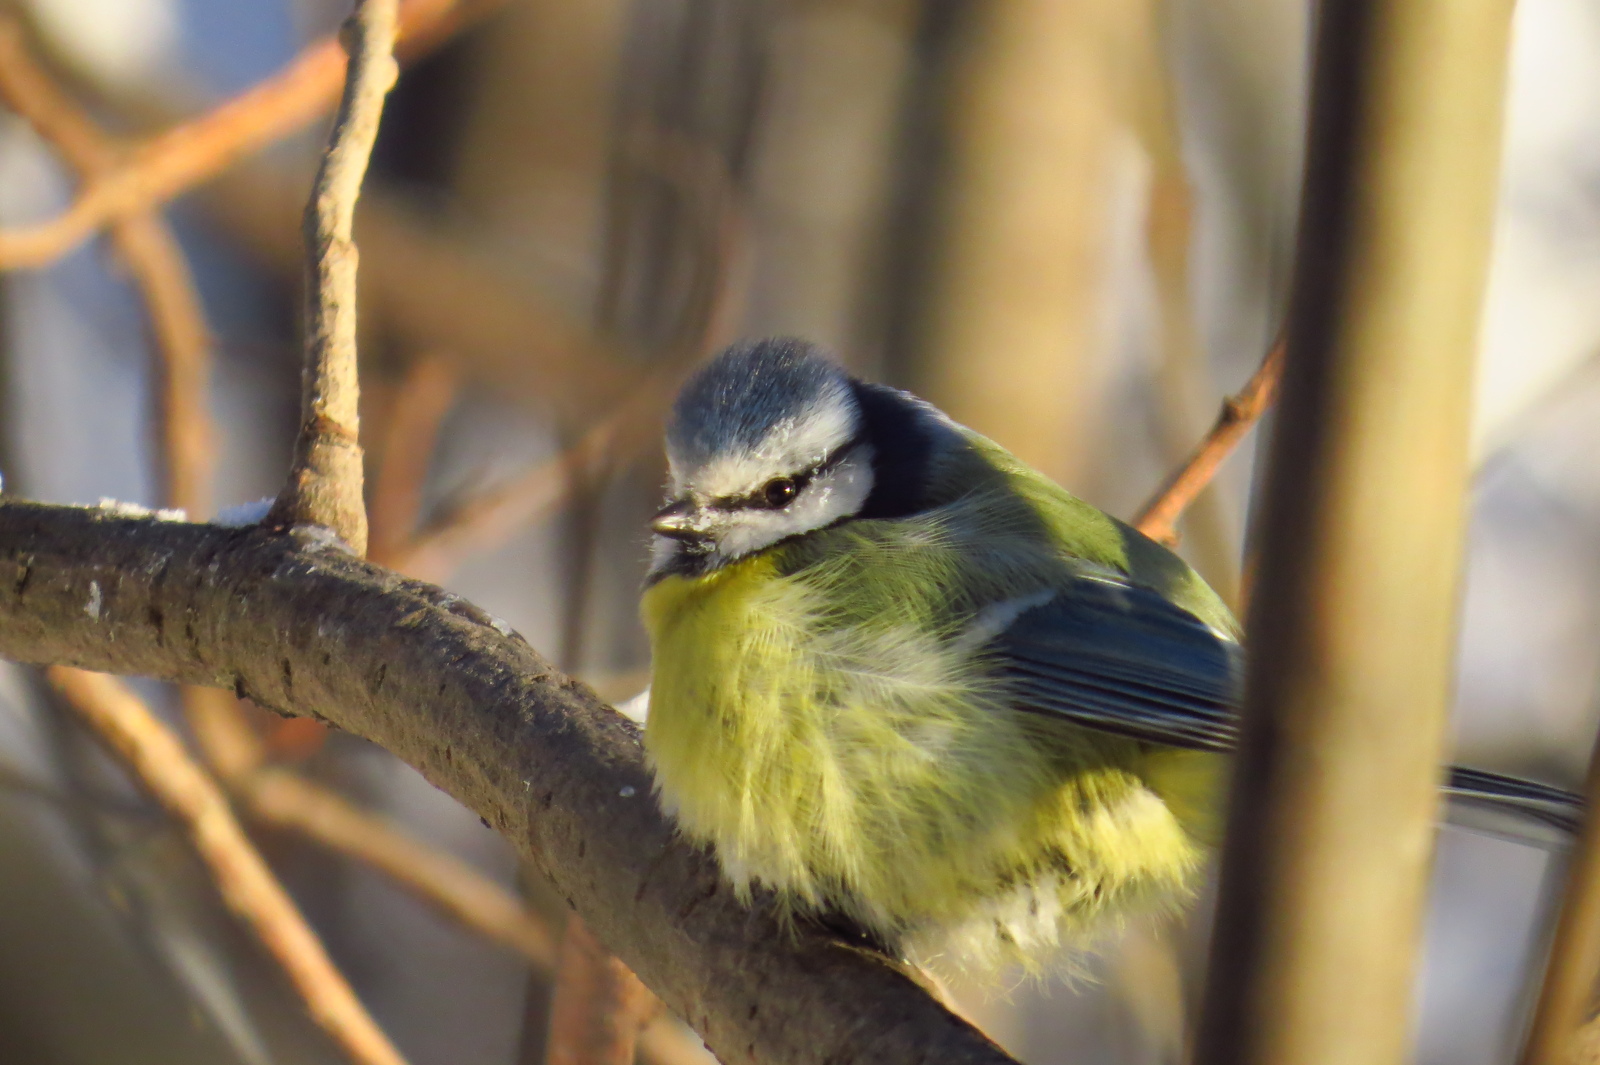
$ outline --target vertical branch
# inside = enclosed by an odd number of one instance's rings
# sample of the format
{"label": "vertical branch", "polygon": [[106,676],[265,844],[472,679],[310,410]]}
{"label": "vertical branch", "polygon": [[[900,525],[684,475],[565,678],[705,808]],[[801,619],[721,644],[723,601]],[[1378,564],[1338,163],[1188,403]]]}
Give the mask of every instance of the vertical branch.
{"label": "vertical branch", "polygon": [[997,439],[1025,461],[1064,485],[1081,482],[1105,402],[1107,255],[1112,234],[1107,207],[1115,183],[1116,96],[1128,62],[1125,46],[1141,5],[1131,0],[999,0],[965,6],[972,21],[952,76],[948,174],[941,179],[937,255],[925,291],[918,296],[922,354],[911,386],[957,420]]}
{"label": "vertical branch", "polygon": [[1451,677],[1466,492],[1471,388],[1496,189],[1511,0],[1348,0],[1320,5],[1306,183],[1280,409],[1262,507],[1259,566],[1247,631],[1252,652],[1197,1062],[1201,1065],[1396,1065],[1409,1059],[1413,973],[1434,828]]}
{"label": "vertical branch", "polygon": [[[1203,344],[1196,325],[1192,293],[1191,250],[1194,228],[1194,197],[1183,153],[1183,136],[1164,16],[1168,14],[1166,4],[1144,3],[1127,47],[1134,73],[1129,86],[1132,123],[1152,164],[1145,230],[1146,252],[1152,270],[1159,318],[1160,360],[1154,383],[1159,407],[1159,434],[1167,455],[1181,455],[1203,423],[1211,389]],[[1236,600],[1239,567],[1235,532],[1219,492],[1199,494],[1187,514],[1190,551],[1201,573],[1230,603]]]}
{"label": "vertical branch", "polygon": [[1578,1044],[1579,1026],[1586,1018],[1600,971],[1600,746],[1591,759],[1586,786],[1584,823],[1572,855],[1570,871],[1539,998],[1521,1060],[1523,1065],[1573,1065],[1600,1060],[1592,1031],[1584,1045]]}
{"label": "vertical branch", "polygon": [[632,1065],[640,1029],[660,1004],[624,964],[605,951],[576,914],[570,915],[562,942],[551,1006],[546,1065]]}
{"label": "vertical branch", "polygon": [[422,511],[424,491],[442,423],[457,399],[458,374],[452,366],[439,356],[426,356],[413,361],[396,391],[382,435],[383,446],[371,495],[370,516],[370,559],[385,565],[414,536]]}
{"label": "vertical branch", "polygon": [[340,34],[349,58],[344,94],[305,214],[304,231],[308,254],[306,336],[306,358],[302,382],[302,419],[289,478],[267,520],[278,525],[317,524],[333,530],[357,552],[365,554],[367,535],[358,411],[359,390],[356,343],[356,274],[358,258],[352,235],[354,211],[376,135],[385,97],[398,75],[393,53],[397,14],[397,0],[360,0]]}

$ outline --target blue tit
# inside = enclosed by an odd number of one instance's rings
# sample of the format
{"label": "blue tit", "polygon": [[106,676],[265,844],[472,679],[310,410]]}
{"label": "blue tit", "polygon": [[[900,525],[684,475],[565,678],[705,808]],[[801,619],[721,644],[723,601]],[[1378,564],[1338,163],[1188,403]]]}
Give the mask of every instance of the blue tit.
{"label": "blue tit", "polygon": [[727,878],[743,896],[764,884],[786,914],[839,916],[891,951],[914,959],[951,958],[985,967],[1013,961],[1034,969],[1060,942],[1082,943],[1106,923],[1174,908],[1186,899],[1218,831],[1217,814],[1240,679],[1239,627],[1221,599],[1177,555],[1073,496],[995,444],[909,394],[854,378],[801,340],[763,340],[730,347],[684,385],[666,432],[670,502],[654,517],[652,559],[640,610],[653,647],[646,743],[663,805],[687,837],[712,847]]}

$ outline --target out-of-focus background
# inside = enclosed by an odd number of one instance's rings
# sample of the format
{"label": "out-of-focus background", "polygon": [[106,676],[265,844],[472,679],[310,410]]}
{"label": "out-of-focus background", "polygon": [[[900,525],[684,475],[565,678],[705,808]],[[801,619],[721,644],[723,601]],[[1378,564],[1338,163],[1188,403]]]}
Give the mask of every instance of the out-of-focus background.
{"label": "out-of-focus background", "polygon": [[[789,332],[822,341],[859,372],[916,390],[1116,515],[1131,515],[1260,360],[1275,335],[1292,253],[1310,4],[1295,0],[473,0],[455,32],[413,50],[389,107],[361,213],[364,426],[375,492],[398,518],[374,517],[375,533],[410,570],[472,598],[613,700],[643,687],[648,653],[633,611],[662,470],[654,441],[662,403],[685,367],[735,336]],[[1458,760],[1574,786],[1595,736],[1600,635],[1600,5],[1594,0],[1523,0],[1518,6],[1496,257],[1485,313],[1476,423],[1477,477],[1459,678]],[[11,1063],[340,1061],[256,945],[225,913],[183,837],[51,703],[32,673],[0,671],[0,1060]],[[164,503],[149,322],[125,270],[102,238],[43,268],[0,273],[0,463],[6,490],[49,501]],[[272,495],[286,466],[298,393],[299,213],[322,136],[320,123],[243,160],[167,210],[200,291],[211,344],[217,507]],[[377,1019],[414,1065],[506,1065],[543,1061],[549,987],[518,955],[461,928],[367,866],[285,832],[257,831],[257,840]],[[0,5],[24,23],[32,52],[105,129],[133,143],[270,77],[347,13],[337,0],[33,0]],[[1444,827],[1421,991],[1418,1061],[1466,1065],[1510,1061],[1560,850],[1556,842]],[[1190,928],[1132,928],[1103,942],[1075,981],[955,988],[987,1030],[1032,1065],[1175,1062],[1203,938],[1203,919]],[[271,757],[491,875],[558,926],[561,908],[523,880],[502,840],[392,757],[348,736],[252,718]],[[79,179],[21,120],[0,111],[0,226],[51,218],[70,202]],[[1236,596],[1253,463],[1247,446],[1185,520],[1183,550],[1226,596]],[[181,725],[173,696],[152,685],[142,691]]]}

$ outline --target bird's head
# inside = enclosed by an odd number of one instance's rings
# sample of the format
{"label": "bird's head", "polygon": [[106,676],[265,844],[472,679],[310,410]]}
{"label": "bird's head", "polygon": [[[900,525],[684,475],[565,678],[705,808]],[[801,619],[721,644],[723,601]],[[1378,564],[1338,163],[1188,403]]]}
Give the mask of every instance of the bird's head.
{"label": "bird's head", "polygon": [[665,437],[669,471],[668,503],[654,516],[651,578],[705,573],[786,539],[835,524],[858,514],[872,494],[874,481],[873,447],[864,431],[858,384],[808,342],[790,339],[769,339],[733,345],[689,379],[674,405]]}

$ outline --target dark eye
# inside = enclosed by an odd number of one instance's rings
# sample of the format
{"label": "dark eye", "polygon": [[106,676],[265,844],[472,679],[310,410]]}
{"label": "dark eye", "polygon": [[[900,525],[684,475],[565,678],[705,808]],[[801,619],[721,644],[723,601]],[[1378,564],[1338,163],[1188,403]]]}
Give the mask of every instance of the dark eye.
{"label": "dark eye", "polygon": [[794,499],[798,492],[799,487],[795,479],[783,477],[771,480],[764,487],[761,494],[763,499],[768,506],[774,509],[784,507]]}

